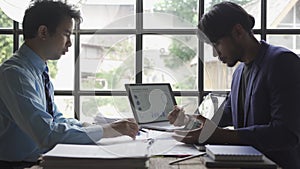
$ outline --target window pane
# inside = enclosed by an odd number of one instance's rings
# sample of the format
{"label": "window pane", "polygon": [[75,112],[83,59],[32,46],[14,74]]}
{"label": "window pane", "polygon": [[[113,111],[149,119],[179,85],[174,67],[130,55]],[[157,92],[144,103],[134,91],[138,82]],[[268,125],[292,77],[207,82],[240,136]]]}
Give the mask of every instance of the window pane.
{"label": "window pane", "polygon": [[[231,0],[231,1],[236,3],[240,5],[250,14],[255,18],[255,23],[254,28],[257,29],[261,28],[261,1],[259,0],[241,0],[243,1],[237,0]],[[205,10],[206,12],[215,4],[222,1],[226,1],[224,0],[205,0]],[[272,2],[273,4],[273,1],[269,1],[267,2]],[[273,11],[276,12],[276,11],[277,10]],[[286,0],[281,0],[284,1]]]}
{"label": "window pane", "polygon": [[74,118],[74,97],[72,96],[55,96],[54,99],[59,111],[65,116],[63,117],[70,118]]}
{"label": "window pane", "polygon": [[176,29],[185,28],[193,28],[197,25],[198,17],[198,0],[188,0],[184,1],[180,0],[171,0],[173,1],[165,0],[144,0],[143,3],[144,14],[143,17],[144,28],[149,29],[154,28],[165,29],[172,28]]}
{"label": "window pane", "polygon": [[177,105],[181,106],[186,105],[188,105],[184,107],[184,109],[186,114],[193,114],[198,107],[198,97],[188,97],[182,96],[184,97],[175,97]]}
{"label": "window pane", "polygon": [[270,28],[299,28],[300,26],[300,7],[300,2],[298,1],[297,1],[296,1],[276,0],[278,1],[267,1],[267,27]]}
{"label": "window pane", "polygon": [[[55,61],[48,61],[48,64],[50,75],[51,80],[54,86],[54,89],[57,90],[73,90],[74,86],[74,46],[72,46],[68,49],[70,50],[64,55],[62,55],[60,59]],[[71,41],[74,42],[74,36],[71,36]]]}
{"label": "window pane", "polygon": [[0,64],[4,61],[11,57],[13,53],[13,36],[11,35],[0,35],[0,45],[1,53],[0,60]]}
{"label": "window pane", "polygon": [[80,119],[81,121],[90,122],[101,122],[101,117],[114,118],[133,118],[133,115],[130,106],[129,101],[127,96],[82,96],[80,99],[80,105],[81,109],[80,114]]}
{"label": "window pane", "polygon": [[81,25],[81,28],[86,29],[110,29],[127,28],[127,29],[136,27],[135,26],[135,0],[103,0],[99,1],[95,0],[88,0],[84,1],[81,7],[82,17],[83,15],[83,21]]}
{"label": "window pane", "polygon": [[19,48],[24,42],[23,35],[19,35]]}
{"label": "window pane", "polygon": [[0,7],[0,29],[3,28],[12,28],[13,26],[13,20],[8,17],[1,9]]}
{"label": "window pane", "polygon": [[254,35],[255,37],[258,41],[262,40],[261,35],[260,34],[256,34]]}
{"label": "window pane", "polygon": [[164,82],[171,83],[173,90],[197,90],[197,65],[197,61],[194,61],[197,56],[197,37],[193,35],[175,35],[171,36],[157,35],[145,35],[143,39],[143,77],[143,83],[157,83]]}
{"label": "window pane", "polygon": [[135,78],[134,69],[135,57],[135,36],[131,35],[82,35],[80,40],[81,44],[80,61],[81,85],[81,89],[86,90],[101,90],[120,89],[125,90],[124,84],[134,82]]}
{"label": "window pane", "polygon": [[272,44],[282,46],[287,48],[291,50],[297,54],[300,54],[300,35],[267,35],[267,41]]}

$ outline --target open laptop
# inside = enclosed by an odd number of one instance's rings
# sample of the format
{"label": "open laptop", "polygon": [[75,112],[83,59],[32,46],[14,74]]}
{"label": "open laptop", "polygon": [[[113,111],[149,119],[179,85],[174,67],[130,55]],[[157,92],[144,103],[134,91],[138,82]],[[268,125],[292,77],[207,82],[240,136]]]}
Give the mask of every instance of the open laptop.
{"label": "open laptop", "polygon": [[139,126],[143,128],[159,130],[166,131],[172,131],[176,129],[180,129],[184,127],[177,127],[170,124],[167,118],[169,112],[173,110],[173,106],[176,105],[176,101],[173,92],[169,83],[148,83],[144,84],[125,84],[125,87],[135,119]]}

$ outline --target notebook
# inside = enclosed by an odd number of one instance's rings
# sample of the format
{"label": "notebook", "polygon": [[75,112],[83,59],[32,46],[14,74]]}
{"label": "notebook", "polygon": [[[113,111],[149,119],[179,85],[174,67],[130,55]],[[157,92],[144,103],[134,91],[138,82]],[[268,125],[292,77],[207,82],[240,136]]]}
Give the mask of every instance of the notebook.
{"label": "notebook", "polygon": [[169,83],[145,83],[143,84],[125,84],[125,88],[127,93],[132,110],[135,119],[139,126],[143,128],[153,129],[157,130],[166,131],[173,131],[176,129],[181,129],[184,127],[178,127],[170,124],[167,118],[169,112],[173,110],[174,105],[176,105],[176,101],[173,92]]}
{"label": "notebook", "polygon": [[263,154],[253,147],[251,146],[228,145],[206,145],[206,152],[209,157],[216,161],[262,161],[263,159]]}
{"label": "notebook", "polygon": [[203,156],[202,158],[203,162],[207,168],[234,168],[253,169],[277,169],[278,167],[275,163],[266,157],[264,156],[262,161],[216,161],[211,158],[208,156]]}

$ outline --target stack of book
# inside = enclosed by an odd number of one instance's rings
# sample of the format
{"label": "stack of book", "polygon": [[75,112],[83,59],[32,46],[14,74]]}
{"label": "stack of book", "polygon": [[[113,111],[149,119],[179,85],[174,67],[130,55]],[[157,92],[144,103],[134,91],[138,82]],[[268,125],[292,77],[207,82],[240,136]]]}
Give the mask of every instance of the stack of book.
{"label": "stack of book", "polygon": [[59,144],[51,150],[42,156],[42,161],[40,165],[45,169],[66,169],[70,168],[75,169],[86,169],[88,166],[88,169],[108,168],[112,169],[123,168],[125,166],[129,168],[147,168],[146,163],[148,159],[147,155],[140,151],[136,151],[128,146],[128,151],[120,151],[123,149],[118,150],[114,149],[117,147],[104,146],[106,147],[95,145],[79,145],[63,144]]}
{"label": "stack of book", "polygon": [[232,168],[236,167],[241,168],[261,168],[276,169],[277,165],[272,161],[265,156],[263,154],[253,147],[249,146],[227,145],[208,145],[207,144],[206,149],[207,156],[204,157],[204,162],[207,167],[228,168]]}

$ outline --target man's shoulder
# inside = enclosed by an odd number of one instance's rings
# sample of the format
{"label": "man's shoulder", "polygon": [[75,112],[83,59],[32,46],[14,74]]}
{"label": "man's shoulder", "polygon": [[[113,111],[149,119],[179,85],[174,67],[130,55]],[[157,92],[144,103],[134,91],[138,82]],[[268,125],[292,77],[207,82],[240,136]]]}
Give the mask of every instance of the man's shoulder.
{"label": "man's shoulder", "polygon": [[22,75],[28,76],[28,73],[33,72],[33,70],[26,60],[19,56],[14,54],[13,56],[1,64],[0,68],[0,72],[1,76],[24,76]]}
{"label": "man's shoulder", "polygon": [[25,66],[26,68],[26,64],[24,60],[22,61],[18,56],[14,54],[14,55],[2,63],[0,67],[1,68],[1,72],[6,71],[13,70],[24,69]]}
{"label": "man's shoulder", "polygon": [[266,43],[266,49],[267,47],[266,54],[268,56],[273,57],[285,55],[292,55],[297,56],[294,52],[287,48],[283,46],[281,46],[269,44]]}
{"label": "man's shoulder", "polygon": [[300,64],[299,62],[300,62],[299,56],[289,49],[285,47],[276,45],[269,44],[263,41],[261,42],[262,46],[259,59],[257,59],[256,63],[262,67],[266,68],[269,67],[265,65],[274,65],[278,66],[279,65],[288,64],[291,62],[297,62],[297,64]]}

